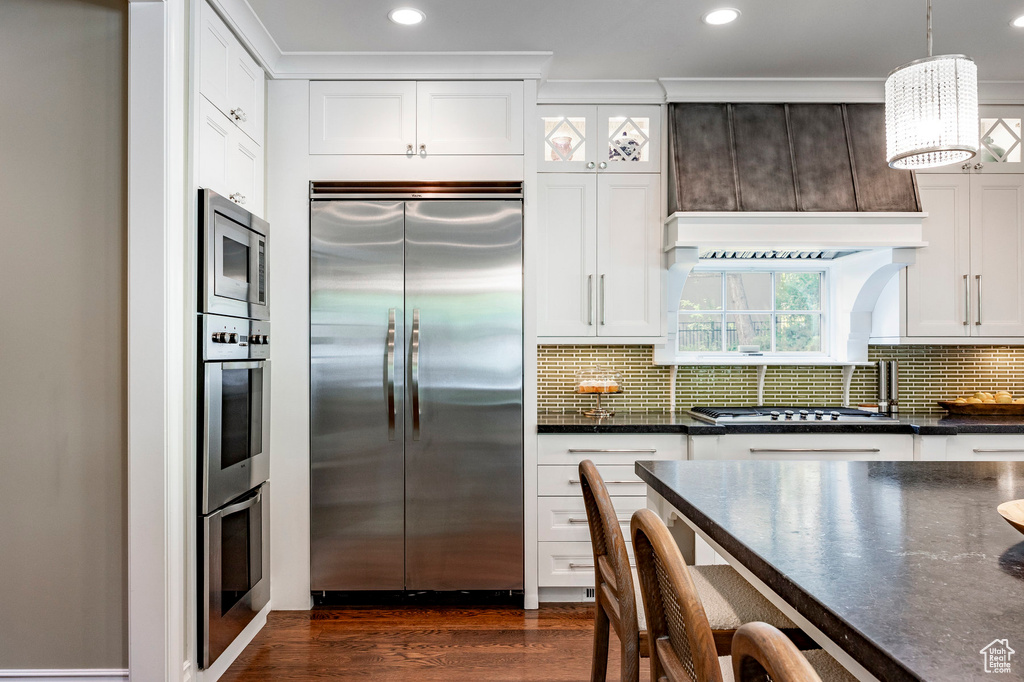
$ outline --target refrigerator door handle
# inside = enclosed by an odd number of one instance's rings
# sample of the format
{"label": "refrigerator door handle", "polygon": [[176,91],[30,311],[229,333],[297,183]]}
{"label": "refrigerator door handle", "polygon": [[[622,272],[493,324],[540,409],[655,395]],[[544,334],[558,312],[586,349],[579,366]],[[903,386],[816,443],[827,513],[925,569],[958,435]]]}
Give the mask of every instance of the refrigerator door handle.
{"label": "refrigerator door handle", "polygon": [[388,441],[395,441],[396,406],[395,401],[395,350],[396,318],[396,308],[390,308],[388,315],[388,328],[386,344],[386,352],[385,381],[387,396],[388,420]]}
{"label": "refrigerator door handle", "polygon": [[413,441],[420,441],[420,413],[419,380],[420,326],[419,318],[420,314],[419,309],[414,309],[411,337],[411,381],[412,401]]}

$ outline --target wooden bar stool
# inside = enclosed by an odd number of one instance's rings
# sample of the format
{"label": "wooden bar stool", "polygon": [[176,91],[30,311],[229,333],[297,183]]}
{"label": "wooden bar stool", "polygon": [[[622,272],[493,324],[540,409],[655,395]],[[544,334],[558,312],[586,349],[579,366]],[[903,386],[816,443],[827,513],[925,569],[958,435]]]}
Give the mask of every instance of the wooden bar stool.
{"label": "wooden bar stool", "polygon": [[[632,568],[629,563],[625,538],[605,484],[593,461],[585,460],[579,464],[580,481],[585,504],[594,556],[596,610],[592,681],[605,680],[610,629],[614,630],[622,645],[622,679],[633,682],[639,673],[639,657],[648,655],[642,602],[637,599]],[[710,619],[714,639],[720,655],[729,655],[734,631],[745,622],[764,621],[783,629],[786,634],[801,642],[801,648],[817,646],[810,639],[729,565],[696,566],[691,572],[698,593]]]}
{"label": "wooden bar stool", "polygon": [[[666,679],[670,682],[728,682],[734,680],[765,682],[853,682],[856,678],[821,648],[801,653],[789,636],[769,624],[758,622],[741,625],[732,638],[732,656],[739,656],[739,664],[715,646],[711,626],[696,585],[674,539],[661,519],[650,510],[644,509],[635,512],[630,523],[642,597],[645,607],[652,680]],[[760,668],[767,669],[769,677],[758,677]],[[775,672],[792,675],[788,677],[776,676]]]}
{"label": "wooden bar stool", "polygon": [[737,682],[822,682],[821,678],[810,663],[784,634],[767,623],[747,623],[738,629],[733,639],[732,650],[732,662],[734,678]]}

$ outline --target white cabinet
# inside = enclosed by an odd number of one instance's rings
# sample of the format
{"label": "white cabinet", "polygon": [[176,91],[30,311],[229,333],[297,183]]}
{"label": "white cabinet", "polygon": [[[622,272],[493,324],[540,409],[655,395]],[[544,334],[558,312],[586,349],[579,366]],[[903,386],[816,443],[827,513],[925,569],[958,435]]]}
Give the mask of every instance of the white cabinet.
{"label": "white cabinet", "polygon": [[962,434],[954,436],[922,436],[921,459],[935,461],[1024,461],[1024,434]]}
{"label": "white cabinet", "polygon": [[592,105],[543,105],[538,107],[541,146],[538,170],[545,172],[615,172],[658,173],[661,169],[660,147],[661,109],[658,105]]}
{"label": "white cabinet", "polygon": [[[632,548],[629,542],[629,522],[634,511],[646,507],[646,484],[635,474],[635,461],[642,460],[686,459],[685,439],[682,435],[670,434],[546,434],[538,436],[537,498],[538,584],[541,589],[574,588],[594,588],[594,564],[589,532],[579,479],[578,464],[585,459],[592,460],[605,481],[627,542],[627,549],[632,561]],[[556,592],[558,601],[567,598],[566,592]]]}
{"label": "white cabinet", "polygon": [[200,93],[254,141],[262,146],[264,131],[264,107],[265,77],[264,72],[230,31],[227,26],[207,2],[201,2],[199,52]]}
{"label": "white cabinet", "polygon": [[234,201],[255,214],[262,217],[263,211],[264,176],[263,150],[208,101],[201,99],[199,120],[197,180],[200,187],[208,188]]}
{"label": "white cabinet", "polygon": [[655,174],[609,174],[545,173],[538,176],[539,197],[540,245],[538,335],[545,337],[659,337],[661,333],[661,287],[660,176]]}
{"label": "white cabinet", "polygon": [[523,83],[519,81],[395,81],[373,82],[314,81],[310,83],[310,133],[309,148],[311,154],[456,155],[521,155],[523,151]]}
{"label": "white cabinet", "polygon": [[1007,337],[1024,336],[1024,174],[984,173],[957,174],[922,174],[918,178],[923,208],[930,214],[924,223],[924,237],[930,246],[918,250],[916,262],[906,270],[906,329],[908,337]]}

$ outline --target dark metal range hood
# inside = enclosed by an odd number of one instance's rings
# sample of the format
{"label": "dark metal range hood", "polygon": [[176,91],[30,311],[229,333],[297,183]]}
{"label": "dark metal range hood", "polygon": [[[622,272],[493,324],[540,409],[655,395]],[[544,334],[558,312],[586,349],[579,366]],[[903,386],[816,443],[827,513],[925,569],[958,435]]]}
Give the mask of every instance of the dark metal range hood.
{"label": "dark metal range hood", "polygon": [[766,254],[750,258],[833,258],[867,249],[922,246],[920,201],[913,172],[890,169],[885,162],[884,107],[879,104],[771,104],[683,103],[670,106],[669,218],[666,224],[666,248],[698,247],[701,258],[744,258],[735,254]]}

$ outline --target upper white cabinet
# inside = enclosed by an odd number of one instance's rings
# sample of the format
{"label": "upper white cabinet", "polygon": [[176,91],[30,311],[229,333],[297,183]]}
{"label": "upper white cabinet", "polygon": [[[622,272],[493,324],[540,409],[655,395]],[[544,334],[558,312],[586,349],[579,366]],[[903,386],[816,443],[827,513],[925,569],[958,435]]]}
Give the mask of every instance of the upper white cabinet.
{"label": "upper white cabinet", "polygon": [[519,155],[523,153],[523,83],[519,81],[432,81],[422,82],[400,81],[372,82],[316,81],[310,83],[310,154],[455,155]]}
{"label": "upper white cabinet", "polygon": [[979,153],[968,162],[917,171],[918,174],[983,174],[1024,173],[1024,149],[1022,149],[1022,124],[1024,120],[1024,106],[991,105],[979,107]]}
{"label": "upper white cabinet", "polygon": [[200,93],[254,141],[262,146],[264,131],[264,108],[265,74],[208,3],[201,3],[199,53]]}
{"label": "upper white cabinet", "polygon": [[254,142],[208,101],[201,99],[199,120],[197,178],[200,187],[208,188],[232,200],[258,216],[263,217],[264,168],[262,147]]}
{"label": "upper white cabinet", "polygon": [[661,333],[660,243],[660,176],[656,174],[597,174],[560,173],[539,175],[540,262],[538,284],[538,335],[546,337],[659,337]]}
{"label": "upper white cabinet", "polygon": [[545,172],[615,172],[658,173],[661,169],[660,151],[661,107],[648,105],[543,105],[538,107],[540,150],[539,170]]}
{"label": "upper white cabinet", "polygon": [[907,336],[914,337],[1024,337],[1024,174],[970,174],[923,174],[918,177],[923,209],[930,215],[924,222],[924,237],[930,246],[918,250],[916,260],[906,271],[906,310]]}

